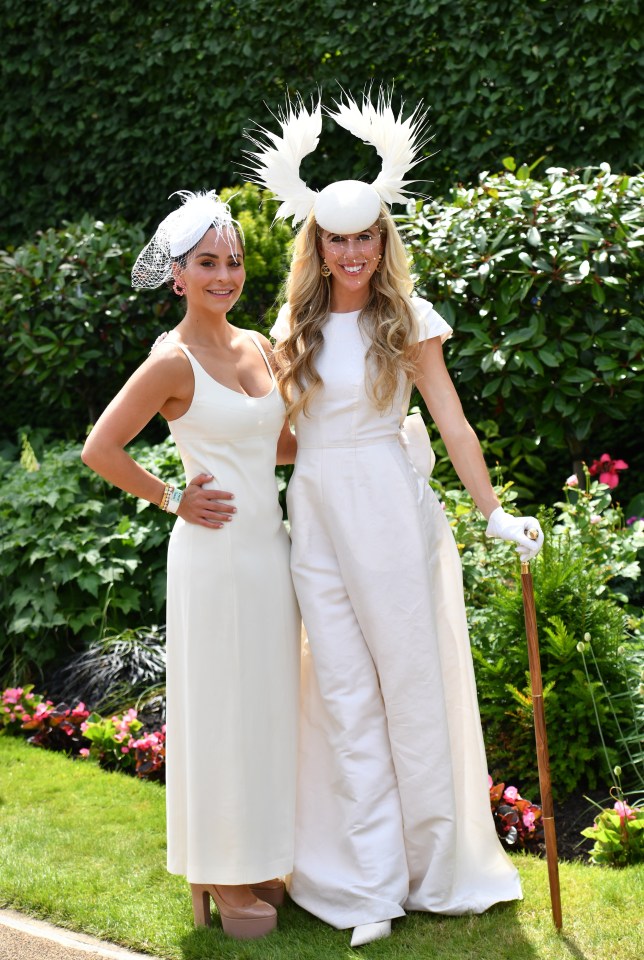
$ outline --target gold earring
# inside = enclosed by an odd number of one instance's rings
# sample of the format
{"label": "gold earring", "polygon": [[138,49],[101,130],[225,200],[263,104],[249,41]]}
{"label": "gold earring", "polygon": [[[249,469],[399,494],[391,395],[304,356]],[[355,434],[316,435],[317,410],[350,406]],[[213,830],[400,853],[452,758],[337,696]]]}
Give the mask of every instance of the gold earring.
{"label": "gold earring", "polygon": [[330,276],[331,272],[329,267],[325,259],[324,261],[320,271],[322,276],[326,277]]}

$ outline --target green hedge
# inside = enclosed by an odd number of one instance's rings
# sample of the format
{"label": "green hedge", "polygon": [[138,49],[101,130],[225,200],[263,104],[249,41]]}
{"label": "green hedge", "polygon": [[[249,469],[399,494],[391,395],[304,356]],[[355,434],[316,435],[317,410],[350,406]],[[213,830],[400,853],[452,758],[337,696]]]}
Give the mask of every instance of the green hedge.
{"label": "green hedge", "polygon": [[496,175],[482,174],[477,186],[455,188],[445,200],[426,204],[403,220],[412,248],[419,289],[454,327],[454,337],[448,351],[450,369],[472,422],[493,421],[483,432],[497,435],[492,450],[511,478],[534,490],[555,469],[554,490],[559,489],[574,467],[581,476],[580,460],[590,463],[606,451],[629,462],[630,468],[619,487],[629,498],[642,491],[641,472],[643,465],[639,432],[632,427],[644,419],[644,318],[644,174],[629,177],[612,173],[607,165],[572,172],[551,166],[537,179],[525,165],[518,168],[508,157],[506,173]]}
{"label": "green hedge", "polygon": [[[54,437],[81,438],[134,369],[143,361],[157,335],[180,321],[184,307],[171,290],[133,291],[130,279],[131,267],[141,247],[167,211],[159,208],[155,221],[148,231],[119,219],[108,224],[86,215],[78,223],[66,223],[61,229],[48,229],[10,253],[0,253],[0,308],[4,331],[0,355],[0,386],[5,402],[2,427],[4,441],[14,441],[17,430],[24,427],[47,426]],[[248,276],[242,297],[230,318],[236,325],[267,330],[274,315],[279,283],[285,271],[290,228],[280,223],[271,228],[276,204],[249,183],[237,191],[225,187],[220,194],[229,201],[245,232]]]}
{"label": "green hedge", "polygon": [[[338,83],[356,93],[369,81],[395,83],[410,107],[422,98],[431,109],[435,156],[418,170],[436,196],[457,179],[470,180],[482,168],[497,169],[508,153],[531,163],[543,154],[559,165],[572,166],[607,160],[618,171],[632,171],[642,158],[643,103],[637,80],[642,70],[641,9],[638,0],[586,0],[570,5],[551,0],[530,4],[517,0],[412,0],[340,5],[330,0],[268,0],[197,0],[173,10],[148,2],[82,0],[44,0],[29,5],[0,0],[0,29],[3,40],[0,93],[2,168],[0,172],[0,245],[19,243],[37,229],[79,219],[88,211],[104,220],[156,221],[160,199],[179,189],[232,183],[232,165],[242,162],[243,130],[252,120],[267,123],[288,89],[309,95],[320,85],[328,98],[338,94]],[[329,124],[320,149],[305,164],[305,174],[316,188],[338,177],[376,173],[376,154]]]}

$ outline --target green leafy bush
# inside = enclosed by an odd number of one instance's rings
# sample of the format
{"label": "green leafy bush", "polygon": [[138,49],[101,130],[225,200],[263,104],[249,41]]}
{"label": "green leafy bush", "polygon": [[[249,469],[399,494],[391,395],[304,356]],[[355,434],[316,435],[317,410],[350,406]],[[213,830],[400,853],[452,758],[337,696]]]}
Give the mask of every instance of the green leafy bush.
{"label": "green leafy bush", "polygon": [[12,423],[17,428],[40,422],[53,428],[54,433],[66,437],[81,436],[122,384],[129,372],[146,356],[165,305],[161,302],[155,304],[149,296],[139,297],[131,288],[129,271],[145,239],[141,228],[118,221],[108,225],[85,215],[78,223],[67,223],[59,230],[49,229],[13,252],[0,254],[0,307],[4,321],[2,391],[11,399],[10,420],[5,420],[5,431]]}
{"label": "green leafy bush", "polygon": [[[631,722],[632,712],[625,696],[635,664],[626,648],[642,649],[641,620],[622,605],[626,598],[608,587],[616,571],[624,581],[639,576],[638,551],[641,547],[642,532],[618,525],[606,486],[595,483],[573,503],[561,502],[557,517],[541,516],[547,532],[544,548],[532,565],[538,621],[553,790],[561,799],[582,786],[594,787],[607,773],[606,765],[620,761],[622,728]],[[494,576],[484,573],[484,589],[470,590],[468,614],[488,760],[493,777],[508,770],[528,793],[538,791],[531,697],[519,565],[508,552],[506,562],[500,552]],[[591,636],[596,674],[588,676],[579,646],[585,635]],[[479,556],[483,548],[476,539],[463,547],[463,555]],[[474,579],[479,562],[465,561],[465,570]],[[606,758],[601,751],[602,735],[608,746]]]}
{"label": "green leafy bush", "polygon": [[[67,223],[59,230],[50,229],[10,253],[0,251],[0,307],[5,327],[2,350],[1,390],[8,400],[3,423],[6,438],[25,426],[46,425],[54,437],[81,437],[148,352],[157,335],[180,321],[184,307],[169,288],[151,291],[134,291],[131,286],[131,266],[147,238],[141,227],[119,220],[107,224],[85,215],[78,223]],[[277,204],[251,184],[237,191],[222,189],[222,197],[228,200],[246,235],[248,277],[242,298],[231,319],[240,326],[267,329],[274,315],[279,279],[285,271],[290,229],[283,224],[270,228]],[[177,202],[175,197],[168,206],[171,210]]]}
{"label": "green leafy bush", "polygon": [[94,713],[89,716],[84,725],[84,735],[91,745],[88,755],[94,752],[101,765],[107,769],[117,769],[126,772],[136,772],[136,753],[130,746],[142,730],[142,725],[137,718],[137,711],[131,707],[120,716],[116,715],[106,718]]}
{"label": "green leafy bush", "polygon": [[245,264],[247,276],[242,296],[229,318],[235,325],[268,333],[277,315],[277,301],[282,278],[286,275],[292,230],[284,221],[273,222],[278,205],[271,194],[249,183],[237,188],[224,188],[221,192],[221,198],[229,203],[234,217],[238,219],[244,232],[246,252]]}
{"label": "green leafy bush", "polygon": [[581,476],[581,461],[599,457],[600,436],[613,436],[621,422],[628,448],[610,448],[630,462],[641,453],[632,425],[644,416],[642,387],[644,323],[640,315],[644,288],[644,175],[614,175],[606,164],[573,172],[552,166],[538,181],[525,166],[515,170],[514,161],[507,161],[513,172],[482,174],[476,187],[456,187],[445,201],[430,202],[403,219],[414,257],[419,289],[454,328],[454,344],[449,354],[450,368],[472,423],[493,419],[497,427],[494,450],[511,477],[529,490],[548,474],[555,453],[560,466],[562,450],[568,454],[570,466]]}
{"label": "green leafy bush", "polygon": [[[2,500],[0,504],[0,619],[4,627],[0,636],[0,676],[12,683],[24,682],[110,630],[118,632],[124,628],[161,622],[165,598],[166,543],[171,524],[167,514],[110,486],[81,464],[80,445],[57,442],[46,448],[36,469],[27,470],[20,462],[4,465]],[[133,448],[140,463],[169,482],[178,482],[182,472],[174,446],[169,439],[158,446]]]}
{"label": "green leafy bush", "polygon": [[644,862],[644,807],[635,804],[630,807],[620,792],[619,798],[615,801],[613,809],[600,809],[600,813],[595,817],[593,826],[581,831],[582,835],[595,841],[590,854],[591,863],[621,867]]}

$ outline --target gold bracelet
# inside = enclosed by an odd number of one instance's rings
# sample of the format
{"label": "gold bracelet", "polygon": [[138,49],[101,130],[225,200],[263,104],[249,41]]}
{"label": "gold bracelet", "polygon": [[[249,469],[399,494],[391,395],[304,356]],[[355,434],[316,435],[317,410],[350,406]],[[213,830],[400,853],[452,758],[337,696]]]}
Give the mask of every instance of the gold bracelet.
{"label": "gold bracelet", "polygon": [[160,509],[167,512],[168,503],[171,495],[174,489],[172,485],[165,483],[164,488],[163,494],[159,505]]}

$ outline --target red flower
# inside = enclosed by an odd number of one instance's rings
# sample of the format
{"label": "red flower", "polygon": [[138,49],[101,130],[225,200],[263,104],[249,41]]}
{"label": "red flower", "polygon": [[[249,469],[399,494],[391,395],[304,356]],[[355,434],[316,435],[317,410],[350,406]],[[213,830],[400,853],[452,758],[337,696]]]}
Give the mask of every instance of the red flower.
{"label": "red flower", "polygon": [[608,453],[603,453],[599,459],[594,461],[589,470],[590,475],[599,475],[600,482],[605,484],[614,489],[619,484],[619,479],[617,471],[628,469],[628,464],[621,460],[613,460]]}

